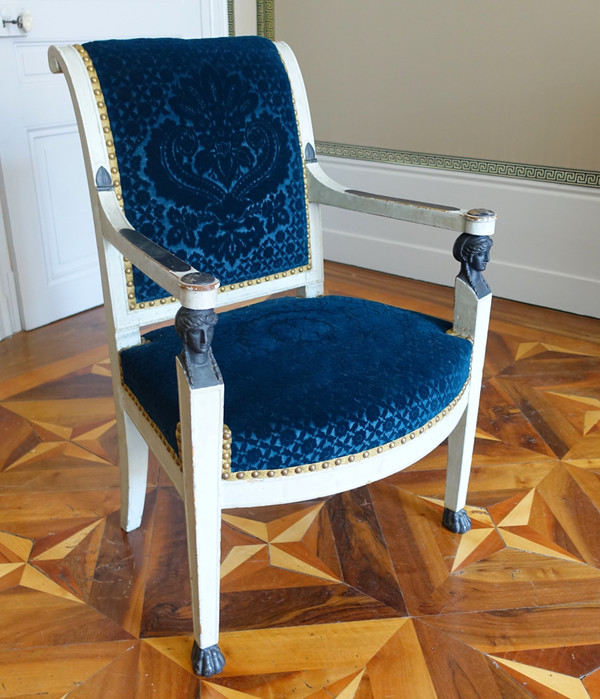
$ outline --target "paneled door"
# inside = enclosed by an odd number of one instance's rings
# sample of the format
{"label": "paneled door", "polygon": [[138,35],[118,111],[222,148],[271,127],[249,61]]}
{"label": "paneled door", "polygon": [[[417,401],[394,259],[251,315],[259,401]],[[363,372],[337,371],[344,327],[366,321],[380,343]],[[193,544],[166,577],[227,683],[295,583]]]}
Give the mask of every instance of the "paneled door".
{"label": "paneled door", "polygon": [[[100,281],[89,199],[74,115],[64,78],[50,74],[46,56],[51,43],[80,43],[92,39],[160,36],[197,37],[224,34],[226,26],[225,0],[27,0],[24,6],[0,0],[0,155],[2,205],[18,292],[22,327],[32,329],[102,303]],[[9,22],[20,17],[22,26]]]}

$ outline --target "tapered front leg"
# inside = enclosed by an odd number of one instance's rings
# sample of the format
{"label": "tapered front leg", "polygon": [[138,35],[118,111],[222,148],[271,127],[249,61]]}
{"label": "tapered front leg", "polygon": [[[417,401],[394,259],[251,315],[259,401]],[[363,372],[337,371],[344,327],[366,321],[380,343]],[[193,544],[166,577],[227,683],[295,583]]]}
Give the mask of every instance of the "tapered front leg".
{"label": "tapered front leg", "polygon": [[176,328],[183,340],[183,351],[176,360],[180,411],[181,449],[187,539],[191,586],[194,630],[194,646],[192,656],[193,669],[199,675],[210,676],[221,671],[225,662],[218,646],[219,629],[221,512],[220,493],[222,464],[224,391],[223,382],[210,349],[213,330],[217,320],[216,316],[211,310],[194,310],[181,307],[176,319]]}
{"label": "tapered front leg", "polygon": [[219,490],[221,479],[223,420],[223,387],[222,383],[190,390],[186,374],[178,358],[177,366],[180,400],[183,478],[187,541],[191,586],[195,644],[192,659],[195,673],[208,676],[221,671],[225,664],[218,648],[219,627],[221,510]]}
{"label": "tapered front leg", "polygon": [[443,524],[446,528],[455,533],[463,533],[471,528],[471,522],[464,508],[466,500],[470,474],[475,434],[478,405],[478,391],[476,391],[473,401],[471,401],[472,390],[468,390],[469,402],[466,409],[454,430],[448,438],[448,454],[445,497],[444,504]]}
{"label": "tapered front leg", "polygon": [[[492,242],[488,236],[471,235],[464,233],[456,240],[453,252],[456,259],[461,262],[461,270],[456,280],[453,331],[456,335],[469,339],[473,344],[469,385],[466,392],[467,406],[457,425],[448,438],[448,456],[443,526],[455,533],[463,533],[471,529],[471,522],[464,508],[466,500],[475,439],[484,360],[492,298],[488,285],[482,275],[489,259],[489,252]],[[474,210],[468,213],[475,219],[496,217],[488,210]]]}

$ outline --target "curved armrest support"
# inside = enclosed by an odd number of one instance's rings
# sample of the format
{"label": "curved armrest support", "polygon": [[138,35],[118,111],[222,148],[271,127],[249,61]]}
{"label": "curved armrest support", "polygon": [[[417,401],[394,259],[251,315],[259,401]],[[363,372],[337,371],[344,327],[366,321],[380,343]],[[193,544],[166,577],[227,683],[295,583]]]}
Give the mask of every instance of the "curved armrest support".
{"label": "curved armrest support", "polygon": [[213,275],[198,271],[188,263],[169,252],[136,230],[126,227],[127,222],[112,192],[98,191],[101,207],[103,236],[134,265],[173,296],[179,300],[184,307],[196,310],[215,309],[219,282]]}
{"label": "curved armrest support", "polygon": [[309,201],[316,203],[417,223],[475,235],[493,235],[496,217],[493,212],[486,209],[474,209],[467,211],[448,206],[384,196],[345,188],[328,176],[316,162],[307,162]]}
{"label": "curved armrest support", "polygon": [[205,388],[222,384],[223,380],[211,349],[212,336],[218,319],[215,310],[219,281],[212,275],[197,271],[189,264],[152,241],[137,230],[123,227],[127,222],[112,192],[108,189],[98,191],[102,216],[103,237],[109,242],[134,265],[169,293],[179,299],[182,304],[175,317],[175,328],[182,341],[182,351],[178,357],[190,389]]}

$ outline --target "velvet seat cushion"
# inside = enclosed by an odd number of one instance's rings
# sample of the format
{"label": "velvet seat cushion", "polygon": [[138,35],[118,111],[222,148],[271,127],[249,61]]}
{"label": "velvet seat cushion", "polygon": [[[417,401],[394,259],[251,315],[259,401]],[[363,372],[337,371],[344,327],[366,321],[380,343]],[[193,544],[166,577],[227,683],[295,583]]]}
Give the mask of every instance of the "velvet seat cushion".
{"label": "velvet seat cushion", "polygon": [[[279,469],[329,460],[371,449],[414,431],[434,418],[458,395],[469,377],[471,342],[446,333],[451,324],[417,313],[361,299],[330,296],[313,299],[281,298],[222,313],[214,333],[213,350],[225,383],[225,421],[232,433],[232,471]],[[179,417],[174,357],[181,351],[181,343],[172,326],[147,333],[146,343],[121,351],[122,379],[176,452],[176,430]]]}

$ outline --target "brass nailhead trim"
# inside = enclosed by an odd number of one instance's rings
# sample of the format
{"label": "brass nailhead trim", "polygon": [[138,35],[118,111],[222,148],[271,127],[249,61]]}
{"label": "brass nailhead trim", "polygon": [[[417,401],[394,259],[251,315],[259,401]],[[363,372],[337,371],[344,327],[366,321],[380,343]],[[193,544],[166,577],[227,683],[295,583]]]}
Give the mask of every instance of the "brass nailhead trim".
{"label": "brass nailhead trim", "polygon": [[[367,451],[338,458],[333,461],[327,461],[289,468],[254,471],[240,471],[235,473],[237,480],[268,478],[287,476],[292,473],[299,474],[307,472],[312,473],[330,468],[332,466],[341,466],[370,458],[373,454],[380,454],[387,450],[395,449],[399,445],[403,445],[417,438],[442,420],[458,403],[463,396],[469,384],[470,375],[457,397],[437,415],[425,425],[407,435],[402,436],[399,440],[395,440]],[[226,427],[228,436],[224,443],[223,479],[228,481],[231,465],[231,433]],[[229,460],[227,466],[225,460],[225,452]]]}
{"label": "brass nailhead trim", "polygon": [[[137,398],[123,381],[123,377],[121,375],[121,385],[123,389],[130,398],[161,441],[180,470],[181,470],[182,466],[180,458],[151,418],[139,402]],[[176,438],[181,452],[181,435],[180,424],[178,423],[176,430]]]}
{"label": "brass nailhead trim", "polygon": [[[112,176],[115,195],[122,210],[124,210],[122,190],[117,157],[114,144],[114,139],[111,128],[105,101],[99,79],[90,56],[82,45],[74,44],[75,48],[79,53],[86,66],[93,88],[97,107],[102,125],[109,160],[111,164],[110,171]],[[133,292],[128,294],[128,307],[130,311],[146,308],[145,304],[136,302],[133,278],[133,271],[128,262],[124,258],[126,283],[128,288],[132,288]],[[174,297],[152,300],[148,304],[151,308],[157,302],[163,304],[176,301]]]}
{"label": "brass nailhead trim", "polygon": [[[292,92],[292,99],[302,160],[305,198],[305,206],[307,226],[307,234],[308,264],[294,268],[272,275],[268,275],[260,278],[248,280],[227,286],[221,286],[218,293],[224,293],[235,290],[235,289],[271,281],[271,277],[276,280],[283,277],[312,270],[313,266],[311,237],[310,214],[310,203],[308,197],[308,185],[304,152],[304,145],[301,140],[300,127],[295,97]],[[287,68],[282,60],[283,66],[287,73]]]}

